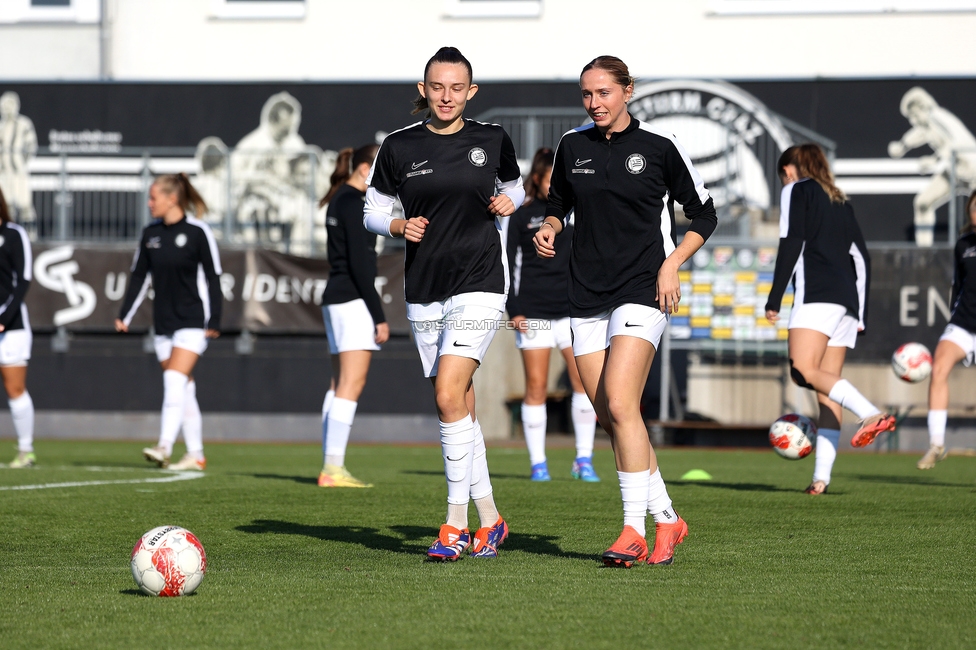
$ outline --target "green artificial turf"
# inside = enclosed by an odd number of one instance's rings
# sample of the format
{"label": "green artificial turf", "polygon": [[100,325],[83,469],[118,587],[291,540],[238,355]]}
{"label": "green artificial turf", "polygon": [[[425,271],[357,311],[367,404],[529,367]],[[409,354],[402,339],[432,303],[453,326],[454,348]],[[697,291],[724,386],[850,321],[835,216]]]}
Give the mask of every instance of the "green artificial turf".
{"label": "green artificial turf", "polygon": [[[803,494],[814,463],[783,461],[770,452],[663,450],[659,458],[677,511],[689,521],[690,533],[671,567],[602,568],[597,558],[619,533],[623,514],[610,450],[597,450],[594,463],[604,482],[588,485],[568,479],[572,449],[550,450],[551,483],[529,482],[527,453],[517,448],[489,448],[496,500],[512,531],[497,560],[465,558],[454,564],[425,563],[425,552],[444,516],[446,492],[438,447],[352,446],[346,464],[354,474],[377,485],[369,490],[320,489],[315,482],[321,452],[314,446],[209,445],[206,476],[182,482],[87,485],[0,492],[0,646],[7,648],[79,647],[580,648],[904,648],[976,648],[976,458],[951,457],[927,473],[914,469],[915,457],[896,455],[840,455],[829,494],[818,498]],[[129,570],[130,549],[144,531],[171,522],[197,533],[208,551],[208,575],[195,595],[175,599],[150,598],[137,592]],[[37,469],[0,469],[0,486],[134,480],[166,476],[143,466],[137,443],[40,442]],[[684,483],[678,478],[690,469],[706,469],[713,481]]]}

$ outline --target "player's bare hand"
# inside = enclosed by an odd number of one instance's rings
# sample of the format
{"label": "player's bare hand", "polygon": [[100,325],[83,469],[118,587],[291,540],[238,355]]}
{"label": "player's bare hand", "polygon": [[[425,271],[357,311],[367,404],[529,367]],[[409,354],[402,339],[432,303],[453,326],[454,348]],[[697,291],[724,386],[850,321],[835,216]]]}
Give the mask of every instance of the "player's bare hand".
{"label": "player's bare hand", "polygon": [[512,317],[511,321],[515,330],[522,332],[526,332],[528,329],[528,325],[526,317],[523,315],[519,315]]}
{"label": "player's bare hand", "polygon": [[374,340],[377,345],[383,344],[389,339],[390,333],[388,323],[384,322],[376,325],[375,328]]}
{"label": "player's bare hand", "polygon": [[766,310],[765,315],[766,319],[770,322],[775,323],[780,319],[778,310]]}
{"label": "player's bare hand", "polygon": [[220,335],[220,331],[213,329],[206,329],[205,332],[205,337],[209,339],[217,339]]}
{"label": "player's bare hand", "polygon": [[502,193],[491,198],[488,207],[488,211],[494,215],[504,217],[512,215],[516,209],[512,200],[507,196]]}
{"label": "player's bare hand", "polygon": [[666,260],[662,265],[658,273],[657,282],[657,290],[655,300],[658,301],[661,311],[666,314],[672,314],[677,313],[680,300],[680,284],[678,276],[678,269]]}
{"label": "player's bare hand", "polygon": [[554,242],[557,234],[551,224],[544,222],[536,233],[533,238],[533,243],[536,249],[537,255],[542,258],[553,258],[555,254]]}
{"label": "player's bare hand", "polygon": [[115,319],[114,323],[115,329],[118,332],[127,333],[129,330],[128,326],[120,319]]}
{"label": "player's bare hand", "polygon": [[406,240],[415,243],[419,243],[423,238],[429,221],[425,218],[421,216],[411,218],[407,220],[404,229],[403,235]]}

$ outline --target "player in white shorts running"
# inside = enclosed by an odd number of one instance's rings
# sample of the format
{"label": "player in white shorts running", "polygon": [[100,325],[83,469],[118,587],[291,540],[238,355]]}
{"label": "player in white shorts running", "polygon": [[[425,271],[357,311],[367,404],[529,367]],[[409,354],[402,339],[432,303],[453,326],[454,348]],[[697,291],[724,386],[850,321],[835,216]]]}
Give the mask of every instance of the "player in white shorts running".
{"label": "player in white shorts running", "polygon": [[930,449],[917,463],[918,469],[930,469],[946,456],[945,436],[949,398],[948,376],[953,367],[961,361],[967,366],[972,365],[976,356],[976,191],[968,198],[966,213],[968,220],[954,248],[955,267],[951,298],[951,315],[950,320],[936,347],[931,375],[928,400],[928,430],[930,438]]}
{"label": "player in white shorts running", "polygon": [[[576,457],[570,472],[572,477],[587,482],[599,482],[592,464],[596,415],[583,387],[572,351],[568,290],[570,246],[561,246],[556,249],[556,257],[550,260],[536,256],[532,240],[544,220],[554,156],[552,149],[544,148],[535,153],[526,185],[527,200],[510,218],[508,228],[508,259],[512,278],[506,308],[516,330],[516,344],[521,352],[525,373],[525,396],[521,406],[521,417],[526,444],[530,455],[531,481],[550,481],[545,449],[547,418],[546,404],[550,350],[555,346],[565,358],[568,377],[573,391],[571,409],[576,446]],[[573,227],[570,223],[562,235],[562,241],[571,242]]]}
{"label": "player in white shorts running", "polygon": [[[510,138],[500,126],[472,121],[461,117],[467,101],[477,93],[469,61],[455,48],[444,47],[428,61],[415,103],[415,112],[427,111],[425,120],[390,134],[383,142],[371,172],[364,221],[370,231],[387,236],[406,237],[405,294],[407,312],[426,375],[433,381],[448,490],[448,516],[427,556],[435,560],[457,560],[470,545],[474,557],[495,557],[509,530],[493,501],[483,436],[476,417],[472,379],[502,318],[508,287],[504,237],[508,218],[525,198],[515,151]],[[481,525],[472,538],[466,524],[469,498],[476,503]],[[391,218],[395,198],[400,198],[406,219]]]}
{"label": "player in white shorts running", "polygon": [[[690,159],[673,135],[640,122],[626,111],[634,90],[634,80],[623,60],[603,55],[584,66],[580,79],[583,105],[593,122],[564,134],[556,150],[545,221],[534,238],[540,257],[555,257],[556,238],[567,223],[570,212],[575,213],[575,229],[571,245],[569,297],[572,317],[573,349],[582,382],[604,429],[611,435],[623,502],[624,526],[618,540],[602,554],[605,565],[629,567],[636,563],[671,564],[675,547],[688,533],[687,523],[674,512],[640,410],[640,398],[669,314],[675,312],[679,298],[678,268],[698,250],[717,225],[713,203]],[[673,202],[679,202],[692,223],[679,246],[676,241]],[[644,520],[649,512],[655,520],[654,552],[649,554]]]}
{"label": "player in white shorts running", "polygon": [[360,397],[367,378],[372,352],[389,339],[389,329],[375,285],[377,272],[376,235],[367,231],[362,224],[366,183],[378,146],[370,143],[357,149],[347,148],[340,152],[330,181],[332,186],[320,203],[320,207],[327,204],[326,223],[328,238],[329,280],[323,295],[323,315],[332,359],[333,379],[324,400],[322,417],[323,465],[317,482],[320,487],[368,488],[373,486],[351,475],[345,466],[346,448]]}
{"label": "player in white shorts running", "polygon": [[799,386],[816,390],[820,406],[816,459],[813,480],[804,492],[815,495],[827,492],[839,440],[842,407],[850,410],[864,423],[851,441],[854,447],[867,446],[879,433],[895,428],[895,418],[880,411],[841,375],[847,348],[854,348],[858,331],[864,331],[870,268],[869,256],[852,208],[836,185],[823,151],[815,143],[789,147],[780,157],[778,167],[784,186],[781,199],[780,239],[772,287],[765,307],[767,320],[778,322],[782,297],[791,279],[794,285],[794,301],[789,322],[788,346],[792,380]]}
{"label": "player in white shorts running", "polygon": [[0,188],[0,369],[18,442],[18,454],[8,466],[12,468],[24,468],[33,466],[37,462],[33,446],[34,410],[32,399],[26,388],[27,365],[31,356],[32,336],[28,314],[24,299],[31,281],[33,264],[30,241],[25,229],[12,221],[9,209]]}
{"label": "player in white shorts running", "polygon": [[[145,458],[163,468],[203,471],[206,466],[202,440],[202,419],[192,372],[211,339],[218,337],[223,299],[219,279],[221,268],[217,245],[211,230],[201,219],[207,210],[205,202],[184,173],[157,177],[149,190],[149,210],[154,219],[144,230],[132,264],[130,283],[115,323],[117,331],[126,333],[151,284],[154,291],[153,314],[156,353],[163,370],[164,393],[160,436],[157,446],[143,449]],[[177,463],[169,465],[170,454],[182,427],[187,452]],[[195,218],[186,214],[192,209]]]}

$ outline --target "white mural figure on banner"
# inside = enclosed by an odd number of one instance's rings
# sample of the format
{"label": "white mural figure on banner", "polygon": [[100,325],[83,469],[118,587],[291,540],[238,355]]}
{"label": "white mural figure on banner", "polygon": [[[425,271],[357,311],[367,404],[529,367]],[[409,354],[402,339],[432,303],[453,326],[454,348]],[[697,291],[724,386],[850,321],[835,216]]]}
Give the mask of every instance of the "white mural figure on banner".
{"label": "white mural figure on banner", "polygon": [[[263,106],[259,126],[240,141],[231,155],[231,173],[238,220],[244,229],[246,239],[275,242],[287,240],[296,221],[310,214],[309,177],[305,167],[310,166],[309,148],[298,132],[301,121],[301,104],[286,91],[271,96]],[[305,214],[298,213],[304,208]]]}
{"label": "white mural figure on banner", "polygon": [[934,156],[924,156],[920,159],[922,172],[932,174],[930,183],[915,196],[914,208],[915,241],[920,246],[932,246],[934,239],[934,228],[936,221],[936,209],[945,204],[952,198],[951,176],[954,158],[957,183],[956,194],[965,194],[976,187],[976,139],[959,118],[946,109],[938,105],[934,98],[921,87],[913,87],[905,93],[901,101],[900,110],[912,126],[899,140],[888,144],[888,153],[893,158],[901,158],[909,151],[927,145],[934,151]]}
{"label": "white mural figure on banner", "polygon": [[28,166],[37,151],[37,138],[35,129],[31,120],[20,114],[20,99],[18,94],[12,91],[8,91],[0,95],[0,185],[16,220],[22,223],[29,223],[34,221],[35,214],[32,202]]}

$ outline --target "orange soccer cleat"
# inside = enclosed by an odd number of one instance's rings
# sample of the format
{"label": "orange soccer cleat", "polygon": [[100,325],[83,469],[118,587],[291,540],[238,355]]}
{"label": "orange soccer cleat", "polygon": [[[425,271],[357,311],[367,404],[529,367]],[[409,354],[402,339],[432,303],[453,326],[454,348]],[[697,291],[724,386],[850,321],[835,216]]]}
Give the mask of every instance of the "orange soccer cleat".
{"label": "orange soccer cleat", "polygon": [[677,522],[673,524],[657,523],[655,527],[655,543],[654,550],[647,562],[652,565],[670,565],[673,561],[673,557],[675,546],[681,543],[688,534],[688,525],[679,515]]}
{"label": "orange soccer cleat", "polygon": [[852,446],[858,448],[864,447],[872,443],[881,432],[892,431],[896,428],[897,422],[896,417],[886,414],[881,414],[879,418],[873,420],[869,418],[861,427],[853,437],[851,441]]}
{"label": "orange soccer cleat", "polygon": [[647,541],[632,526],[625,525],[621,534],[617,540],[608,550],[603,553],[602,558],[605,566],[629,568],[636,562],[642,562],[647,556]]}

